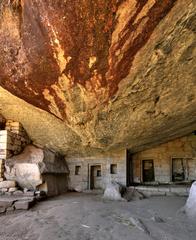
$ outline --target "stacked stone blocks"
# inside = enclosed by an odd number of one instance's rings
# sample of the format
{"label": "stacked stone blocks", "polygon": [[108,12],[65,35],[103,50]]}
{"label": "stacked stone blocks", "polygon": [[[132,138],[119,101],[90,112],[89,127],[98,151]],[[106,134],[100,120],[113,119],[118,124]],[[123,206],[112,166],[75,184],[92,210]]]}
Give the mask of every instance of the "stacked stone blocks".
{"label": "stacked stone blocks", "polygon": [[6,125],[5,130],[1,130],[0,133],[0,160],[3,159],[7,159],[12,156],[20,153],[26,145],[30,143],[30,140],[27,134],[20,123],[10,120],[9,119],[6,123]]}

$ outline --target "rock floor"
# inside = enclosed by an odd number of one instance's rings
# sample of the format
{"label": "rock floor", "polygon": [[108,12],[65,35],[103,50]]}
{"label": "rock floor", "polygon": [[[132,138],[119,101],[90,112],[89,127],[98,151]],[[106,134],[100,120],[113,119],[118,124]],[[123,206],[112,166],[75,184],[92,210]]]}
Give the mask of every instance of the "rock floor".
{"label": "rock floor", "polygon": [[67,194],[41,202],[30,210],[26,211],[16,212],[4,215],[0,215],[0,239],[3,240],[88,240],[148,240],[196,240],[196,221],[192,221],[180,210],[185,204],[186,198],[182,197],[152,197],[147,199],[129,202],[124,201],[118,202],[105,201],[100,194],[78,193],[67,193]]}

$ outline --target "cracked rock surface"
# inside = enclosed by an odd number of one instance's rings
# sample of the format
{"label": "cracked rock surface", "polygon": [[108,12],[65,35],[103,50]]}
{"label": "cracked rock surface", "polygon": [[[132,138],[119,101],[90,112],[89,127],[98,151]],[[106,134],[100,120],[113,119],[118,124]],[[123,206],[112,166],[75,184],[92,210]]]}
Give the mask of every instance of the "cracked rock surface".
{"label": "cracked rock surface", "polygon": [[6,118],[13,119],[22,123],[35,144],[49,147],[67,154],[72,153],[90,154],[114,149],[129,148],[134,152],[187,134],[195,130],[196,125],[195,74],[195,37],[196,5],[194,0],[168,0],[164,1],[152,0],[137,1],[127,0],[63,1],[39,0],[14,1],[0,0],[0,113]]}

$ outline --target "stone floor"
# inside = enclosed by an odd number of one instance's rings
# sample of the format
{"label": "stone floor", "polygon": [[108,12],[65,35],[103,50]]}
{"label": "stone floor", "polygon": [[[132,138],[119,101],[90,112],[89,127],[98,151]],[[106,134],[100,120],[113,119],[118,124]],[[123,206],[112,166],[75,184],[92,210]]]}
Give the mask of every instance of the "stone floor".
{"label": "stone floor", "polygon": [[196,223],[193,223],[180,209],[185,205],[186,197],[161,196],[153,197],[147,199],[129,202],[124,201],[118,202],[104,201],[101,194],[83,193],[67,193],[67,194],[40,202],[28,211],[22,211],[4,214],[0,216],[0,239],[3,240],[89,240],[164,240],[195,240],[196,232]]}

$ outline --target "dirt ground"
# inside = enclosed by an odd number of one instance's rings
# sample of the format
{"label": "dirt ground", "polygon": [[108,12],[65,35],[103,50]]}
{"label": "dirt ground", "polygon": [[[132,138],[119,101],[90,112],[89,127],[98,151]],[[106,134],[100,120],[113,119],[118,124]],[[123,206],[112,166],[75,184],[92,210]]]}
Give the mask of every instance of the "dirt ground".
{"label": "dirt ground", "polygon": [[147,199],[129,202],[123,201],[119,202],[105,201],[100,194],[78,193],[70,193],[41,202],[29,211],[12,213],[0,216],[0,240],[103,240],[168,240],[196,240],[196,223],[187,218],[185,214],[180,209],[184,206],[186,199],[182,197],[154,197]]}

